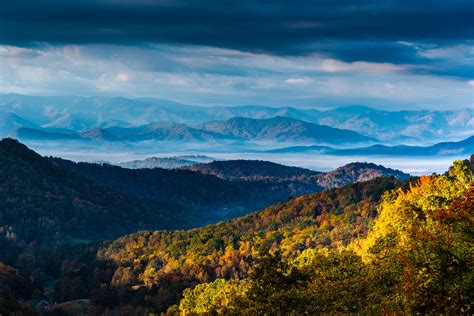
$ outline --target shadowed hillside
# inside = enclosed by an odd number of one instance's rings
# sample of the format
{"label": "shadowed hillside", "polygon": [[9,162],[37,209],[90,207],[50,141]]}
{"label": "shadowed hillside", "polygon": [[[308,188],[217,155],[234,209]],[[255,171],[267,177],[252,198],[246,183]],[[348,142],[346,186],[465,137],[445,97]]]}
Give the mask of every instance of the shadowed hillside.
{"label": "shadowed hillside", "polygon": [[125,233],[145,228],[174,228],[186,226],[181,208],[170,203],[149,203],[145,204],[135,199],[103,186],[68,171],[52,161],[40,156],[15,140],[5,139],[0,142],[0,212],[0,217],[3,234],[7,234],[9,239],[29,241],[61,241],[69,238],[88,239],[103,239],[112,238]]}

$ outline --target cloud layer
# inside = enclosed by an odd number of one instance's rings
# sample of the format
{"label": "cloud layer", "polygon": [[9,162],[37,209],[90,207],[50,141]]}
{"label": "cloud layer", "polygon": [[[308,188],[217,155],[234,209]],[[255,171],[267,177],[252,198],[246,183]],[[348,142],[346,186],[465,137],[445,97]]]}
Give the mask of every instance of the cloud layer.
{"label": "cloud layer", "polygon": [[316,105],[320,103],[382,103],[389,105],[410,107],[412,102],[422,106],[439,106],[450,107],[473,106],[472,83],[474,79],[474,6],[470,0],[431,1],[359,0],[276,1],[156,0],[41,0],[0,1],[0,81],[2,92],[152,95],[198,103],[271,103],[286,102],[293,105]]}
{"label": "cloud layer", "polygon": [[[158,43],[192,44],[235,49],[242,51],[263,52],[288,55],[310,53],[316,50],[327,53],[346,61],[373,61],[406,62],[414,57],[409,53],[411,46],[394,46],[392,41],[420,41],[441,45],[455,41],[472,39],[474,34],[474,7],[470,0],[430,1],[378,1],[356,0],[335,1],[325,0],[263,1],[241,0],[230,1],[208,0],[95,0],[76,1],[68,0],[17,0],[0,2],[0,39],[4,44],[27,45],[38,41],[58,44],[107,43],[130,45],[149,42]],[[341,45],[340,41],[359,41],[354,45]]]}
{"label": "cloud layer", "polygon": [[0,74],[0,92],[6,93],[99,95],[152,96],[172,99],[188,103],[201,104],[263,104],[305,106],[327,106],[357,104],[402,108],[425,107],[458,108],[472,105],[472,82],[444,77],[410,73],[410,65],[383,64],[367,62],[346,62],[329,59],[316,55],[304,56],[278,56],[248,53],[233,50],[205,47],[172,46],[162,45],[146,48],[109,45],[91,45],[71,46],[67,45],[38,48],[21,48],[10,46],[0,46],[0,58],[2,62],[2,70]]}

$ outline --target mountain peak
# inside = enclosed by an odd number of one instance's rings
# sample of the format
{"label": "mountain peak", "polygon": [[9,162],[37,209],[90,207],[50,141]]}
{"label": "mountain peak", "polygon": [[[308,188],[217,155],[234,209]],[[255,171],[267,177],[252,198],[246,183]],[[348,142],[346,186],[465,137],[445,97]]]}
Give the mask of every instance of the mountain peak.
{"label": "mountain peak", "polygon": [[317,181],[319,185],[326,187],[339,187],[350,183],[367,181],[379,177],[393,177],[403,181],[409,179],[411,176],[399,170],[389,168],[369,162],[353,162],[321,175]]}

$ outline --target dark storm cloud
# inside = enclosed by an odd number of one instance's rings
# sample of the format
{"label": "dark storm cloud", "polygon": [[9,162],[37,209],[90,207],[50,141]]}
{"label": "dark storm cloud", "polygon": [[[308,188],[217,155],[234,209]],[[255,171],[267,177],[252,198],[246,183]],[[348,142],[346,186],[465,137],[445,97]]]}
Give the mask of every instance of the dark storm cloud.
{"label": "dark storm cloud", "polygon": [[340,1],[325,0],[313,1],[255,1],[241,0],[237,1],[141,0],[91,0],[81,1],[59,0],[16,0],[0,2],[0,43],[20,46],[31,46],[38,42],[53,44],[73,44],[110,43],[122,45],[145,45],[151,43],[191,44],[236,49],[242,51],[261,52],[279,55],[301,55],[316,53],[346,61],[366,61],[400,63],[423,63],[413,46],[399,45],[397,41],[417,42],[437,46],[452,45],[474,38],[474,6],[472,0],[420,1],[366,1],[362,0]]}

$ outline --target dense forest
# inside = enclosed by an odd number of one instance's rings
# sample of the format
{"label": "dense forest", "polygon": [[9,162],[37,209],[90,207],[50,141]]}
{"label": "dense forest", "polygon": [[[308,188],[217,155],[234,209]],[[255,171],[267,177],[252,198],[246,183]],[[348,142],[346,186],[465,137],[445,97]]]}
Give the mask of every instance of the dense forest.
{"label": "dense forest", "polygon": [[[123,237],[99,250],[98,257],[113,261],[117,266],[111,283],[117,288],[139,288],[148,290],[141,304],[136,305],[118,294],[116,309],[148,306],[149,310],[161,311],[175,299],[176,304],[168,308],[166,314],[280,314],[416,312],[468,313],[472,311],[473,275],[472,257],[474,248],[472,238],[474,233],[473,216],[474,206],[473,161],[457,161],[445,175],[424,177],[404,183],[391,179],[377,179],[294,199],[236,220],[189,231],[175,232],[142,232]],[[184,288],[183,297],[177,294]]]}
{"label": "dense forest", "polygon": [[59,242],[71,239],[100,240],[117,237],[123,234],[145,228],[165,229],[185,227],[183,210],[177,205],[165,202],[144,202],[111,189],[79,176],[42,157],[16,141],[7,139],[0,142],[0,224],[1,234],[14,241],[33,242]]}
{"label": "dense forest", "polygon": [[97,183],[142,200],[176,204],[187,211],[190,226],[200,226],[244,215],[273,204],[295,197],[356,182],[368,180],[383,176],[388,177],[393,176],[401,180],[407,180],[410,176],[400,171],[369,163],[349,164],[332,171],[324,173],[296,167],[286,166],[266,161],[250,160],[240,160],[218,161],[193,166],[188,168],[167,170],[159,168],[132,170],[106,164],[76,163],[67,160],[56,158],[49,158],[53,162],[70,171]]}
{"label": "dense forest", "polygon": [[473,168],[472,163],[456,161],[450,170],[443,176],[425,176],[405,187],[401,187],[385,192],[377,208],[378,215],[368,230],[367,236],[363,234],[348,244],[320,249],[316,247],[306,247],[298,253],[288,254],[283,247],[275,247],[274,241],[270,240],[256,252],[258,258],[246,277],[222,278],[185,290],[180,303],[169,308],[166,315],[202,313],[233,314],[306,314],[331,313],[418,313],[471,314],[473,310],[474,291],[473,266],[474,205]]}
{"label": "dense forest", "polygon": [[[233,182],[251,183],[261,180],[242,179],[257,172],[259,177],[269,177],[271,172],[254,171],[237,163],[235,171],[227,168],[228,174],[239,174],[239,180],[185,170],[167,170],[159,169],[127,170],[117,167],[75,163],[40,156],[13,140],[3,140],[0,144],[0,249],[0,314],[18,313],[34,315],[40,313],[55,315],[99,314],[142,315],[162,313],[169,315],[210,314],[306,314],[329,313],[472,313],[474,296],[473,261],[474,213],[473,156],[470,161],[456,161],[446,173],[401,181],[394,177],[382,177],[289,199],[235,219],[189,230],[170,230],[188,226],[187,219],[200,213],[191,213],[168,191],[160,192],[174,197],[168,202],[121,186],[139,181],[138,174],[153,185],[153,175],[184,175],[185,180],[195,176],[203,187],[209,181],[217,186]],[[303,171],[296,168],[279,174],[286,180],[300,176]],[[110,242],[102,240],[133,232]],[[211,186],[198,191],[204,194]],[[119,180],[120,185],[108,185]],[[122,176],[111,177],[116,172]]]}
{"label": "dense forest", "polygon": [[215,176],[187,170],[177,169],[168,170],[160,168],[132,170],[106,164],[102,165],[89,163],[76,163],[56,158],[51,161],[76,174],[89,179],[95,182],[144,201],[173,202],[188,210],[192,214],[190,222],[197,226],[212,223],[254,211],[271,204],[279,202],[293,196],[299,196],[324,189],[315,182],[285,180],[277,181],[271,181],[267,179],[260,179],[252,181],[241,179],[223,179]]}
{"label": "dense forest", "polygon": [[[380,178],[368,182],[355,184],[341,188],[317,193],[272,206],[261,211],[230,221],[187,231],[167,232],[159,231],[151,232],[147,231],[128,235],[117,240],[108,246],[101,248],[97,255],[99,259],[114,262],[117,266],[111,284],[120,287],[135,286],[149,288],[149,297],[155,297],[152,307],[161,310],[178,299],[182,289],[192,284],[212,281],[218,278],[245,278],[253,265],[258,259],[258,249],[269,245],[273,249],[280,249],[286,256],[293,257],[306,248],[334,248],[340,245],[346,245],[359,236],[365,234],[370,220],[376,213],[376,204],[385,190],[392,189],[403,184],[394,179]],[[175,287],[161,286],[162,282],[170,278],[174,280]],[[163,301],[164,296],[169,300]]]}

